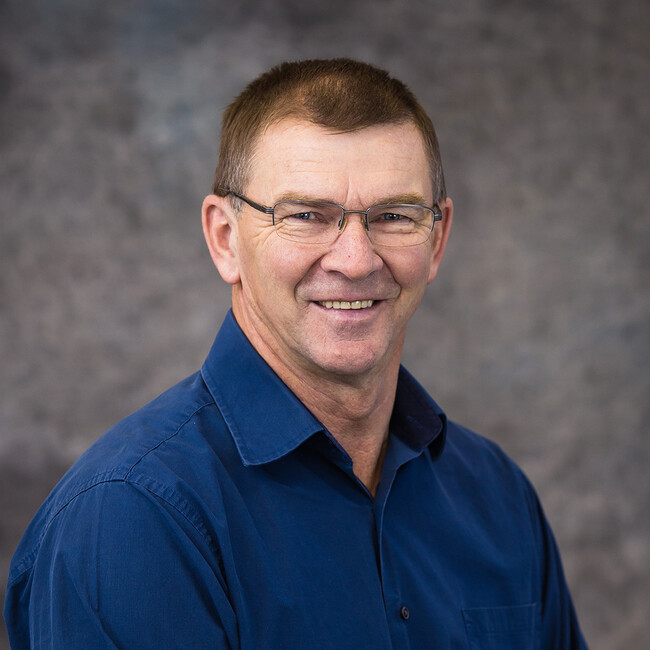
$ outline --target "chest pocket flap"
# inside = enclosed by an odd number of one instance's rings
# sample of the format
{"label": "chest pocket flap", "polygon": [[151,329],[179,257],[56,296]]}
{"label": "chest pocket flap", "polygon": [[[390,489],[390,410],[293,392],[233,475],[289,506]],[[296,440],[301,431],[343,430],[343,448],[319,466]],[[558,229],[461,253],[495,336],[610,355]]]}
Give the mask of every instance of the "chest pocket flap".
{"label": "chest pocket flap", "polygon": [[470,650],[538,650],[541,622],[541,611],[538,603],[518,606],[498,607],[467,608],[462,610]]}

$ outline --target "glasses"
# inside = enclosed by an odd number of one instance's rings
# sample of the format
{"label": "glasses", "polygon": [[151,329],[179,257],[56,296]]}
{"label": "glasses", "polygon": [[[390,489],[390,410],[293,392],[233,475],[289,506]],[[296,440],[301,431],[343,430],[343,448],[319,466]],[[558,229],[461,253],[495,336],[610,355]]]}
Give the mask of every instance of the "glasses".
{"label": "glasses", "polygon": [[234,196],[260,212],[271,215],[276,232],[281,238],[299,243],[312,244],[331,244],[346,227],[348,214],[355,213],[364,215],[363,223],[371,242],[376,245],[394,247],[414,246],[428,241],[436,221],[442,221],[441,209],[435,204],[433,208],[412,204],[393,204],[373,206],[365,210],[347,210],[341,205],[329,202],[302,200],[281,201],[268,208],[234,192],[226,191],[226,194]]}

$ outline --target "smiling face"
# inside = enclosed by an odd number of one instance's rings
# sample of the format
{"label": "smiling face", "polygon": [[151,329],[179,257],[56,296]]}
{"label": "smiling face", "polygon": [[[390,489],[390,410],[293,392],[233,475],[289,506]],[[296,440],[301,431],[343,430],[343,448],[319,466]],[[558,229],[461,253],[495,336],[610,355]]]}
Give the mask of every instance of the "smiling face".
{"label": "smiling face", "polygon": [[[368,376],[386,371],[390,364],[399,363],[407,323],[419,304],[427,285],[435,276],[444,249],[451,220],[451,200],[442,201],[443,222],[437,224],[429,240],[423,244],[400,248],[372,246],[362,223],[363,215],[349,214],[347,227],[332,244],[302,244],[283,239],[276,233],[270,217],[246,205],[237,219],[227,199],[211,196],[204,202],[204,225],[210,251],[223,278],[233,285],[233,309],[237,320],[253,345],[282,378],[288,373],[302,377]],[[429,169],[421,136],[412,124],[374,126],[350,133],[337,133],[303,121],[285,120],[269,128],[258,141],[245,196],[268,207],[285,198],[300,198],[335,202],[350,210],[363,210],[372,205],[405,200],[431,206],[433,198]]]}

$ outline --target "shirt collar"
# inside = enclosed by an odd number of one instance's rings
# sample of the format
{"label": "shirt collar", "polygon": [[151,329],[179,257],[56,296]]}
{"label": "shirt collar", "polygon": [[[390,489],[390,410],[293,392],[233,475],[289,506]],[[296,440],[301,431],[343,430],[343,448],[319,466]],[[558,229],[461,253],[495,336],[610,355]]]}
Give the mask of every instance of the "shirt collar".
{"label": "shirt collar", "polygon": [[[280,379],[249,342],[230,310],[227,315],[201,371],[204,380],[230,430],[244,465],[259,465],[278,459],[292,451],[316,433],[325,431],[324,427]],[[446,418],[441,410],[406,369],[400,368],[395,405],[390,430],[415,451],[420,451],[435,440],[442,444],[446,427]]]}
{"label": "shirt collar", "polygon": [[290,452],[315,433],[323,430],[323,426],[286,386],[252,346],[239,326],[230,310],[227,315],[201,371],[203,378],[230,430],[245,466],[266,463],[281,457]]}
{"label": "shirt collar", "polygon": [[396,395],[390,425],[390,432],[398,437],[416,452],[422,451],[425,447],[434,446],[437,453],[441,451],[446,436],[447,424],[446,415],[420,384],[402,365],[399,372]]}

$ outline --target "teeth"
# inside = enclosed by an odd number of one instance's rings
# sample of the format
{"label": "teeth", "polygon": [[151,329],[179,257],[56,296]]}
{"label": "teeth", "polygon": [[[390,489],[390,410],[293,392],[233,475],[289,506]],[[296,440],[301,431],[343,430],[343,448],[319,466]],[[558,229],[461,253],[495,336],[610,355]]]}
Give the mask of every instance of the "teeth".
{"label": "teeth", "polygon": [[319,301],[320,305],[325,307],[328,309],[337,309],[348,310],[350,309],[355,310],[364,309],[370,307],[375,302],[372,300],[357,300],[352,302],[348,301]]}

